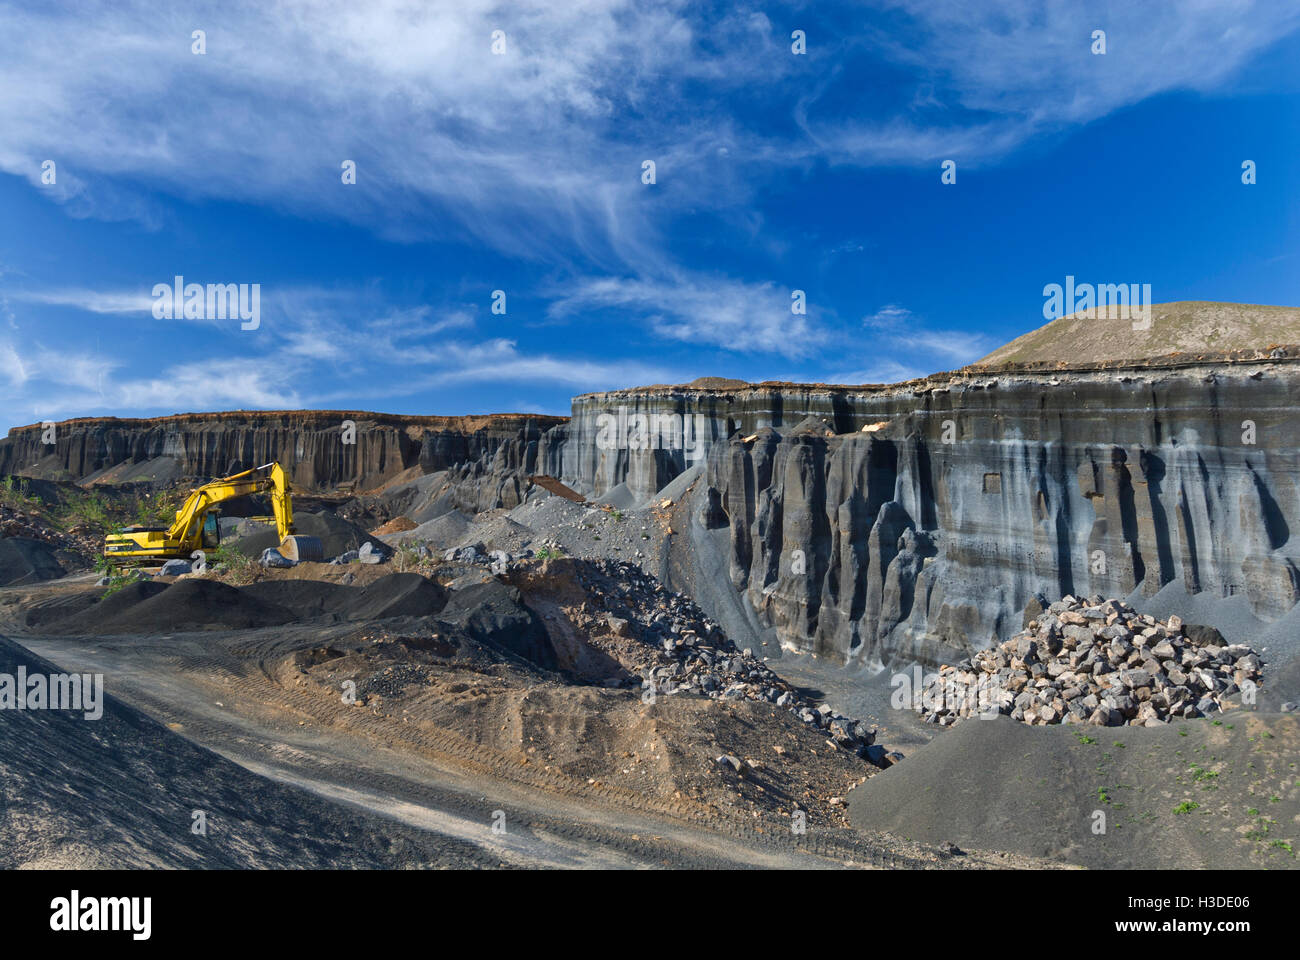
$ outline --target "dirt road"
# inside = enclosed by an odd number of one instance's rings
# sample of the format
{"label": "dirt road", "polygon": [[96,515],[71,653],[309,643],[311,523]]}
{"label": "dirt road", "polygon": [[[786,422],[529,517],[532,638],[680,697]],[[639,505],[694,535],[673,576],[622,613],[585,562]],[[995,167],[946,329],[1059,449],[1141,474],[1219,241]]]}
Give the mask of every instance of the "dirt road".
{"label": "dirt road", "polygon": [[[426,726],[286,688],[261,669],[250,651],[303,641],[292,636],[305,627],[273,630],[146,637],[85,638],[16,636],[13,640],[64,670],[104,674],[107,694],[165,725],[170,731],[254,773],[338,805],[470,845],[503,866],[540,867],[804,868],[1017,866],[1029,862],[1007,856],[968,853],[954,857],[934,847],[810,825],[805,833],[781,833],[685,805],[671,809],[649,798],[517,765],[517,761],[448,733],[431,736]],[[257,817],[257,797],[249,796],[249,817]]]}

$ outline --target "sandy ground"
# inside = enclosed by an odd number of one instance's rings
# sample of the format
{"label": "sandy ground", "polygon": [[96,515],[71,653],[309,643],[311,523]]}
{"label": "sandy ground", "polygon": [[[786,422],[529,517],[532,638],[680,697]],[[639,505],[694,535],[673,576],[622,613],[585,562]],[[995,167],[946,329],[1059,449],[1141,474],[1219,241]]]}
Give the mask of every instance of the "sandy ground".
{"label": "sandy ground", "polygon": [[[260,776],[175,733],[178,724],[164,725],[114,697],[97,719],[66,711],[6,711],[0,725],[0,864],[3,868],[118,867],[496,867],[501,861],[492,851],[447,832],[420,831]],[[59,672],[59,667],[0,637],[0,671],[14,675],[21,665],[29,674]]]}
{"label": "sandy ground", "polygon": [[854,822],[866,829],[890,831],[926,842],[978,843],[1027,855],[1062,859],[1098,869],[1298,868],[1295,852],[1300,845],[1300,720],[1294,715],[1233,710],[1217,721],[1201,719],[1156,728],[1064,726],[1033,727],[1005,718],[961,721],[903,763],[855,790],[850,801]]}
{"label": "sandy ground", "polygon": [[[669,697],[647,708],[634,691],[579,687],[522,669],[488,650],[469,651],[440,666],[437,646],[412,647],[419,617],[364,622],[322,619],[272,628],[107,636],[21,636],[18,643],[62,668],[103,673],[116,704],[102,727],[61,715],[4,717],[6,801],[0,834],[16,865],[388,866],[673,867],[1017,867],[1037,862],[1011,854],[964,852],[853,830],[801,795],[807,829],[796,833],[788,813],[795,790],[833,775],[848,785],[849,764],[786,717],[757,715],[751,706]],[[728,782],[708,758],[725,742],[751,743],[755,755],[779,733],[792,748],[745,783]],[[212,809],[227,842],[217,850],[188,842],[190,809]],[[84,593],[84,584],[64,582],[35,590],[45,601]],[[345,705],[337,692],[341,676],[357,677],[361,702]],[[372,839],[346,857],[336,848],[358,835]],[[6,643],[6,659],[14,664],[28,654]],[[430,668],[433,678],[404,673],[414,665]],[[77,784],[89,775],[97,785],[84,793]]]}
{"label": "sandy ground", "polygon": [[[330,860],[339,832],[368,831],[376,846],[339,865],[597,867],[953,867],[1075,865],[1104,868],[1292,867],[1298,826],[1296,717],[1275,712],[1296,680],[1296,634],[1289,622],[1262,626],[1228,603],[1192,612],[1233,639],[1251,633],[1275,666],[1256,712],[1156,729],[1030,728],[1009,720],[967,721],[944,731],[890,705],[889,673],[784,652],[726,581],[724,531],[706,531],[693,518],[695,470],[640,507],[614,497],[607,510],[550,496],[470,519],[444,513],[384,539],[422,535],[435,550],[482,543],[486,550],[628,560],[699,603],[740,647],[750,647],[804,696],[877,726],[877,742],[907,759],[884,771],[864,767],[782,712],[750,702],[722,703],[693,695],[643,703],[632,679],[636,645],[601,628],[604,615],[564,577],[508,574],[568,659],[560,675],[488,645],[449,643],[444,630],[419,610],[433,595],[387,578],[391,567],[306,565],[263,574],[254,605],[190,587],[179,614],[160,603],[157,583],[99,608],[85,578],[0,591],[2,627],[33,652],[69,668],[101,670],[126,709],[162,721],[167,737],[122,749],[159,771],[142,780],[142,791],[190,775],[172,768],[226,762],[239,768],[223,815],[270,851],[264,861],[196,854],[171,823],[130,823],[130,840],[60,839],[58,822],[77,823],[75,792],[43,787],[28,754],[56,771],[50,783],[75,783],[75,762],[16,739],[6,772],[33,801],[25,827],[8,799],[0,830],[31,863],[96,862],[97,843],[130,864],[305,865]],[[490,578],[481,569],[448,564],[455,590]],[[1169,589],[1144,603],[1154,612],[1193,608]],[[324,824],[319,838],[293,833],[299,808]],[[748,773],[738,778],[713,762],[721,752],[744,756]],[[75,758],[87,750],[66,730],[50,741]],[[139,801],[121,786],[106,820]],[[359,703],[344,706],[338,690],[355,683]],[[61,616],[64,635],[33,635]],[[794,811],[803,812],[807,833],[790,829]]]}

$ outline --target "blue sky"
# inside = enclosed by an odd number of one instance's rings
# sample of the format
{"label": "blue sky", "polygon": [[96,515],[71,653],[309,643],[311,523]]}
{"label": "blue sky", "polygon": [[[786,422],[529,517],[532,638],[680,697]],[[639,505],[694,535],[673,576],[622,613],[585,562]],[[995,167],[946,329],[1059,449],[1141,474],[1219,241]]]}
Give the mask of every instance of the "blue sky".
{"label": "blue sky", "polygon": [[[879,383],[959,366],[1042,323],[1043,285],[1065,281],[1151,283],[1154,301],[1197,299],[1300,305],[1300,6],[1277,2],[1123,3],[925,2],[720,5],[592,0],[552,4],[453,2],[0,5],[0,427],[77,415],[139,416],[233,408],[336,408],[436,414],[520,411],[567,413],[574,393],[714,375],[758,379]],[[261,326],[242,331],[238,320],[155,320],[150,291],[179,273],[189,282],[261,284]],[[794,289],[806,291],[807,314],[790,313]],[[957,183],[941,184],[942,161],[957,162]],[[807,54],[791,53],[791,31],[805,31]],[[1257,184],[1240,183],[1245,159],[1257,163]],[[1106,55],[1090,52],[1095,29],[1106,30]],[[506,291],[506,314],[492,314],[492,291]],[[342,161],[356,162],[357,183],[342,183]],[[642,184],[643,161],[655,161],[656,183]],[[55,161],[56,182],[42,183],[44,160]],[[207,53],[194,54],[192,32],[202,29]],[[494,30],[505,31],[505,53],[492,53]]]}

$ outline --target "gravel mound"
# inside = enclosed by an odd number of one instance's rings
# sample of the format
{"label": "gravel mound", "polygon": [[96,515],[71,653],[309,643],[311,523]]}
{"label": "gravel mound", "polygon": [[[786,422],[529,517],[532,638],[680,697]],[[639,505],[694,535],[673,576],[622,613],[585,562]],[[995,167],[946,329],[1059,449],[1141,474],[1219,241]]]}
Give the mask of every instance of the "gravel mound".
{"label": "gravel mound", "polygon": [[1115,599],[1092,603],[1068,596],[1035,614],[1026,630],[994,648],[942,670],[921,696],[924,719],[946,725],[960,718],[996,711],[1029,724],[1088,723],[1099,726],[1157,726],[1176,718],[1196,718],[1220,712],[1227,699],[1257,685],[1263,668],[1258,656],[1245,644],[1228,644],[1214,627],[1187,626],[1175,615],[1163,623]]}
{"label": "gravel mound", "polygon": [[440,616],[441,620],[460,629],[477,641],[509,652],[545,669],[554,669],[557,662],[554,648],[541,620],[523,601],[520,589],[494,580],[468,586],[454,592]]}
{"label": "gravel mound", "polygon": [[421,524],[450,512],[456,509],[456,503],[454,491],[446,491],[433,498],[426,503],[415,508],[407,515],[417,524]]}
{"label": "gravel mound", "polygon": [[331,615],[344,620],[373,620],[406,616],[423,617],[437,614],[446,606],[447,589],[415,573],[392,573],[363,588],[305,579],[265,580],[239,588],[204,578],[182,578],[169,586],[150,580],[133,582],[93,604],[80,595],[59,606],[33,610],[29,625],[42,627],[45,632],[67,635],[152,634],[175,631],[250,629],[274,626]]}
{"label": "gravel mound", "polygon": [[[662,537],[662,526],[645,510],[624,511],[617,508],[602,509],[577,503],[551,495],[542,500],[525,504],[510,511],[508,518],[527,527],[535,534],[530,544],[534,555],[574,556],[592,559],[617,559],[653,567],[648,558]],[[477,524],[464,541],[484,539]]]}
{"label": "gravel mound", "polygon": [[357,620],[379,619],[404,616],[428,616],[438,614],[447,604],[447,591],[440,585],[414,573],[394,573],[383,577],[358,592],[338,610],[345,618]]}
{"label": "gravel mound", "polygon": [[1300,725],[1294,716],[1235,709],[1222,716],[1222,723],[1200,722],[1106,730],[1085,726],[1027,726],[1005,716],[962,722],[881,775],[872,777],[848,793],[852,823],[862,830],[886,832],[923,841],[1049,857],[1099,870],[1298,868],[1300,862],[1279,840],[1295,846],[1300,799],[1293,766],[1300,744]]}
{"label": "gravel mound", "polygon": [[[567,579],[581,588],[587,619],[601,620],[606,631],[631,641],[620,658],[636,686],[663,696],[692,695],[717,700],[770,704],[793,715],[799,722],[823,733],[835,746],[884,767],[902,758],[875,744],[875,731],[869,724],[837,713],[830,705],[812,698],[771,670],[751,649],[739,650],[718,624],[705,615],[691,598],[671,590],[637,566],[627,562],[563,559],[549,562],[537,571],[520,571],[542,591]],[[599,632],[590,621],[585,629]]]}
{"label": "gravel mound", "polygon": [[295,619],[292,611],[276,603],[245,595],[237,588],[211,580],[186,578],[167,586],[151,581],[134,582],[109,595],[90,608],[55,621],[48,629],[52,633],[78,635],[155,634],[176,631],[242,629],[285,624]]}
{"label": "gravel mound", "polygon": [[285,624],[295,619],[292,611],[280,605],[245,596],[239,589],[216,581],[201,579],[185,579],[176,582],[154,595],[98,624],[97,632],[108,634],[145,633],[197,630],[244,629]]}
{"label": "gravel mound", "polygon": [[536,535],[533,529],[518,522],[505,515],[500,515],[484,519],[469,528],[458,542],[459,545],[482,544],[488,551],[501,550],[511,553],[520,551],[529,545]]}
{"label": "gravel mound", "polygon": [[289,610],[299,619],[307,619],[344,611],[357,602],[364,591],[360,588],[322,581],[296,580],[264,580],[239,588],[241,596],[258,602],[281,606]]}
{"label": "gravel mound", "polygon": [[[297,512],[294,516],[296,534],[317,537],[322,541],[325,557],[333,557],[350,550],[358,550],[363,543],[371,542],[377,547],[388,550],[383,541],[370,535],[361,527],[331,513],[321,512]],[[259,557],[266,548],[279,548],[280,540],[275,529],[269,527],[234,541],[230,548],[250,557]]]}
{"label": "gravel mound", "polygon": [[102,624],[116,620],[141,603],[166,591],[168,586],[151,580],[135,580],[99,600],[99,594],[91,594],[88,603],[73,600],[32,611],[28,618],[28,626],[42,627],[48,632],[62,634],[93,634],[100,630]]}
{"label": "gravel mound", "polygon": [[608,490],[605,494],[594,500],[595,503],[608,505],[621,510],[631,510],[637,505],[636,497],[629,489],[626,483],[621,483]]}
{"label": "gravel mound", "polygon": [[43,629],[55,622],[85,611],[99,602],[103,592],[103,588],[92,588],[66,594],[61,593],[50,597],[40,598],[26,605],[20,615],[22,624],[27,627]]}
{"label": "gravel mound", "polygon": [[574,524],[591,512],[591,508],[557,496],[547,496],[536,500],[531,500],[510,511],[507,515],[512,519],[532,529],[546,531],[548,535],[560,528]]}
{"label": "gravel mound", "polygon": [[471,525],[471,519],[459,511],[453,510],[418,525],[406,531],[384,534],[379,537],[390,545],[397,545],[405,542],[430,544],[437,549],[443,549],[459,543],[469,530]]}
{"label": "gravel mound", "polygon": [[[501,861],[468,844],[328,800],[307,790],[265,778],[197,744],[110,695],[105,695],[101,718],[87,723],[82,712],[58,710],[7,710],[0,724],[0,781],[5,785],[0,828],[0,869],[45,868],[388,869],[442,867],[494,867]],[[14,674],[21,665],[29,675],[61,673],[61,668],[0,637],[0,672]],[[205,810],[212,835],[194,837],[190,829],[196,807]],[[111,691],[114,677],[107,676],[104,685]]]}
{"label": "gravel mound", "polygon": [[0,586],[26,585],[61,577],[68,572],[59,559],[62,552],[49,544],[37,540],[20,537],[7,537],[0,540]]}
{"label": "gravel mound", "polygon": [[417,524],[422,524],[454,509],[454,492],[449,488],[446,470],[424,475],[395,485],[383,491],[380,498],[392,513],[407,516]]}

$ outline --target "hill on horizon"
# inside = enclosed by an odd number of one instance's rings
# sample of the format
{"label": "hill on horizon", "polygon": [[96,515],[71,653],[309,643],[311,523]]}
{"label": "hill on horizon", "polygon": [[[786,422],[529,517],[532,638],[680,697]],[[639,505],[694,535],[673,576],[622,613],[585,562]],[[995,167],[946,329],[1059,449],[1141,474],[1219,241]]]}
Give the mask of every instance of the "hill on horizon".
{"label": "hill on horizon", "polygon": [[1300,342],[1300,308],[1293,307],[1201,301],[1179,301],[1152,305],[1150,329],[1134,330],[1132,320],[1107,318],[1104,314],[1096,318],[1076,314],[1059,318],[1021,336],[976,361],[977,366],[1016,362],[1085,362],[1152,358],[1173,353],[1257,349],[1274,345]]}

